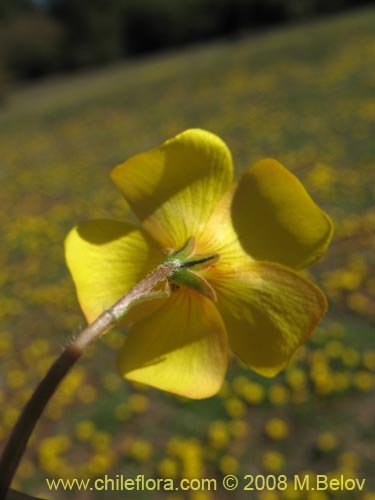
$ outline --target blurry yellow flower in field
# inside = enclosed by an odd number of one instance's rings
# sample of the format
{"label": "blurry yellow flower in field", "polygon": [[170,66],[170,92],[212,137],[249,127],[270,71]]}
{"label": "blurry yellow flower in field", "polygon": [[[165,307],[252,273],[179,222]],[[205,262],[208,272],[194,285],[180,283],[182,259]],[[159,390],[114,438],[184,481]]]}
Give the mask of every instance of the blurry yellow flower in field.
{"label": "blurry yellow flower in field", "polygon": [[158,466],[158,470],[162,477],[169,478],[176,478],[177,476],[179,467],[177,461],[170,458],[166,457],[159,462]]}
{"label": "blurry yellow flower in field", "polygon": [[268,451],[263,455],[262,460],[262,464],[264,469],[269,472],[279,472],[283,469],[285,465],[285,461],[284,456],[280,453],[276,451]]}
{"label": "blurry yellow flower in field", "polygon": [[263,386],[261,385],[262,384],[249,382],[243,387],[242,394],[245,400],[249,403],[254,405],[259,404],[264,400],[265,396],[265,390]]}
{"label": "blurry yellow flower in field", "polygon": [[217,136],[197,128],[186,131],[167,141],[158,148],[131,158],[112,171],[112,179],[121,190],[139,222],[138,226],[111,220],[98,220],[82,223],[72,230],[66,239],[66,259],[76,285],[79,301],[89,323],[113,304],[160,263],[166,260],[179,260],[180,267],[169,280],[169,297],[140,304],[124,318],[124,324],[132,326],[119,354],[118,367],[121,374],[129,379],[192,398],[210,397],[219,390],[226,372],[230,348],[246,365],[263,375],[272,377],[285,367],[293,353],[308,338],[326,311],[326,299],[317,287],[294,271],[313,262],[324,253],[332,236],[331,220],[312,200],[296,177],[273,159],[262,160],[246,170],[238,182],[234,181],[231,155],[227,147]]}
{"label": "blurry yellow flower in field", "polygon": [[233,457],[229,455],[224,455],[221,459],[219,463],[219,467],[221,472],[224,474],[233,474],[237,472],[239,468],[239,464],[237,460]]}
{"label": "blurry yellow flower in field", "polygon": [[136,439],[132,444],[130,450],[130,456],[136,460],[140,462],[146,462],[151,458],[152,452],[151,444],[146,441],[141,439]]}
{"label": "blurry yellow flower in field", "polygon": [[213,448],[218,449],[225,448],[229,444],[230,438],[227,426],[225,422],[221,421],[214,421],[210,426],[208,431],[209,443]]}
{"label": "blurry yellow flower in field", "polygon": [[317,440],[317,446],[321,451],[326,452],[330,452],[337,448],[339,441],[337,437],[334,433],[328,431],[318,435]]}
{"label": "blurry yellow flower in field", "polygon": [[280,440],[284,439],[288,436],[289,432],[288,425],[284,420],[277,418],[272,418],[266,422],[265,431],[268,437],[275,440]]}
{"label": "blurry yellow flower in field", "polygon": [[239,417],[243,416],[246,412],[246,407],[245,405],[239,398],[235,397],[229,397],[225,402],[225,407],[228,414],[233,417]]}

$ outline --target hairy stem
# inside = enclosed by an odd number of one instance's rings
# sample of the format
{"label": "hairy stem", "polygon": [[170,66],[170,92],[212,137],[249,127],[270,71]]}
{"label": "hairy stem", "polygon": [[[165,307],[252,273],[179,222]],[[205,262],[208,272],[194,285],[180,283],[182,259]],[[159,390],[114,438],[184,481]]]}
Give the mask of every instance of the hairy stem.
{"label": "hairy stem", "polygon": [[119,320],[137,303],[155,297],[159,297],[163,293],[153,291],[155,286],[169,278],[180,265],[178,261],[164,262],[159,266],[143,280],[137,284],[115,304],[110,308],[102,313],[93,323],[88,326],[69,342],[67,346],[53,364],[30,398],[13,429],[2,455],[0,462],[0,500],[5,499],[10,485],[34,428],[48,402],[65,376],[80,357],[89,345],[116,326]]}

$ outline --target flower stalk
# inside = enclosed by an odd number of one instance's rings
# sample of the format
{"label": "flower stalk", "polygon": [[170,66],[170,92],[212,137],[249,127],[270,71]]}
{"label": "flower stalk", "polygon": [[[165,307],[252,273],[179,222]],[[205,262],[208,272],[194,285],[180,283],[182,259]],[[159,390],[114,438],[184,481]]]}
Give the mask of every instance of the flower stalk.
{"label": "flower stalk", "polygon": [[92,323],[79,333],[76,337],[72,338],[58,358],[54,362],[43,379],[39,384],[26,405],[13,429],[0,460],[0,500],[5,499],[9,488],[31,435],[44,409],[61,382],[73,366],[89,346],[103,335],[113,329],[129,310],[138,303],[147,300],[168,296],[168,285],[164,291],[154,291],[155,286],[166,281],[180,266],[180,262],[176,259],[161,264],[144,279],[137,284],[117,302],[113,306],[106,310]]}

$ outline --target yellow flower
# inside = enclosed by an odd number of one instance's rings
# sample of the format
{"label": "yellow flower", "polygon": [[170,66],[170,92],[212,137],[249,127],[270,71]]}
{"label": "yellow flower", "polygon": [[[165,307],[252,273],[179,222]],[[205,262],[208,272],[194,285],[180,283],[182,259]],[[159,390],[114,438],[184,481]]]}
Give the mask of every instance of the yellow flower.
{"label": "yellow flower", "polygon": [[230,349],[248,366],[260,374],[271,377],[285,367],[294,352],[309,336],[325,313],[326,301],[322,291],[295,271],[313,262],[324,253],[332,236],[332,224],[329,218],[312,200],[296,177],[273,159],[262,160],[246,170],[238,182],[234,182],[232,160],[228,147],[216,136],[199,128],[186,131],[167,141],[159,147],[131,158],[112,170],[112,179],[123,193],[131,211],[137,217],[138,225],[110,220],[98,220],[81,223],[71,231],[66,240],[66,259],[76,285],[79,301],[90,323],[165,259],[181,259],[181,268],[170,278],[170,296],[139,305],[125,317],[123,323],[132,326],[118,357],[118,370],[126,378],[181,395],[199,399],[215,395],[223,383]]}
{"label": "yellow flower", "polygon": [[276,440],[280,440],[285,439],[288,435],[289,431],[287,423],[283,420],[278,418],[272,418],[266,422],[265,429],[266,434],[272,439]]}
{"label": "yellow flower", "polygon": [[262,460],[262,462],[263,466],[266,471],[275,472],[279,472],[283,469],[285,465],[285,461],[283,455],[280,453],[276,451],[268,451],[263,455]]}

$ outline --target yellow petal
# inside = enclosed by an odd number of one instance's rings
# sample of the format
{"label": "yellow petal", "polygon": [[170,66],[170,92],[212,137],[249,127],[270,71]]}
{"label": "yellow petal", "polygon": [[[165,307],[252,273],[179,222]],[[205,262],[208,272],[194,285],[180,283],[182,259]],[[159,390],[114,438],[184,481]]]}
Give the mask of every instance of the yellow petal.
{"label": "yellow petal", "polygon": [[116,185],[121,189],[132,209],[142,222],[144,227],[165,247],[176,248],[183,245],[189,237],[194,236],[198,238],[214,208],[232,181],[232,162],[230,152],[221,139],[211,133],[198,129],[190,129],[167,141],[158,148],[131,158],[113,169],[112,178]]}
{"label": "yellow petal", "polygon": [[181,288],[172,294],[171,298],[151,316],[133,326],[119,354],[118,369],[125,378],[150,385],[157,388],[195,399],[205,398],[214,395],[220,388],[225,375],[227,364],[227,340],[225,328],[221,317],[212,301],[195,292]]}
{"label": "yellow petal", "polygon": [[251,261],[235,273],[218,276],[213,284],[217,292],[219,309],[222,313],[227,328],[230,347],[250,368],[265,376],[273,376],[286,366],[293,353],[309,336],[316,327],[326,310],[326,299],[318,287],[295,272],[279,264],[256,261]]}
{"label": "yellow petal", "polygon": [[219,260],[215,265],[201,272],[208,280],[218,272],[224,272],[228,269],[231,271],[244,262],[249,262],[249,255],[245,252],[238,239],[238,236],[233,227],[231,213],[231,206],[233,195],[235,191],[235,184],[223,195],[207,223],[202,235],[197,242],[196,254],[214,255],[215,254],[219,255]]}
{"label": "yellow petal", "polygon": [[316,260],[325,252],[333,233],[333,226],[331,220],[312,200],[299,180],[275,160],[266,159],[260,161],[245,171],[241,178],[233,199],[232,208],[233,223],[241,243],[246,251],[255,259],[274,261],[291,267],[300,268],[305,266]]}
{"label": "yellow petal", "polygon": [[95,220],[82,223],[71,230],[65,241],[65,250],[66,260],[76,286],[79,301],[88,322],[92,322],[106,309],[111,306],[125,294],[132,286],[143,278],[162,261],[163,257],[149,237],[133,226],[128,224],[110,220]]}

